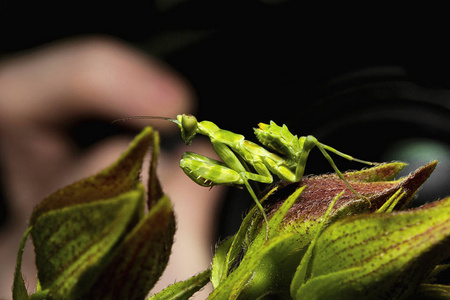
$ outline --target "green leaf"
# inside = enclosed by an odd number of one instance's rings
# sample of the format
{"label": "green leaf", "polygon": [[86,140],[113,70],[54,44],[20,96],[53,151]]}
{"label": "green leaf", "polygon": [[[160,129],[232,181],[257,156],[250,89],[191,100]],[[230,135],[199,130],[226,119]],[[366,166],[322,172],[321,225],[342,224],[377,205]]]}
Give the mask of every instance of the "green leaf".
{"label": "green leaf", "polygon": [[53,299],[75,299],[88,290],[101,272],[105,262],[105,258],[124,237],[128,228],[137,223],[137,212],[143,209],[144,193],[142,186],[136,189],[111,199],[96,202],[92,202],[69,206],[61,209],[49,211],[39,217],[35,223],[31,232],[35,248],[38,276],[42,289],[50,289]]}
{"label": "green leaf", "polygon": [[[220,277],[215,276],[214,282],[217,283],[217,277],[221,280],[225,279],[232,270],[238,265],[240,257],[247,252],[248,248],[252,245],[255,238],[260,230],[263,217],[256,205],[247,215],[242,222],[237,234],[232,238],[231,247],[230,245],[225,261],[215,266],[222,268],[221,270],[213,269],[212,274],[220,274]],[[277,190],[277,187],[273,187],[261,201],[263,204],[267,197]],[[221,259],[217,260],[221,262]]]}
{"label": "green leaf", "polygon": [[401,162],[392,162],[390,163],[383,163],[373,167],[357,171],[349,172],[345,172],[345,178],[348,180],[364,182],[370,182],[389,181],[393,180],[404,168],[408,164]]}
{"label": "green leaf", "polygon": [[22,256],[27,238],[31,230],[31,227],[29,227],[24,234],[20,242],[15,271],[13,285],[13,300],[28,300],[29,298],[27,290],[22,276],[21,269],[22,260]]}
{"label": "green leaf", "polygon": [[[269,233],[269,238],[275,237],[276,236],[280,234],[279,230],[279,227],[287,212],[292,206],[306,187],[307,186],[303,186],[299,188],[296,191],[290,195],[286,201],[284,201],[280,208],[272,215],[269,222],[269,226],[271,229]],[[263,237],[262,232],[260,232],[259,237],[262,241]]]}
{"label": "green leaf", "polygon": [[212,262],[211,273],[211,281],[214,288],[218,287],[221,282],[226,278],[228,274],[227,253],[229,252],[231,245],[233,241],[233,238],[228,238],[220,244],[217,248]]}
{"label": "green leaf", "polygon": [[334,223],[321,234],[314,249],[314,253],[311,263],[309,278],[292,296],[297,299],[350,299],[354,298],[367,299],[409,299],[416,291],[420,283],[434,267],[438,263],[450,255],[450,197],[440,201],[412,210],[387,214],[377,214],[363,215],[347,218]]}
{"label": "green leaf", "polygon": [[87,203],[104,199],[109,199],[136,188],[139,182],[139,178],[143,160],[152,141],[153,131],[150,127],[146,127],[134,140],[126,152],[122,154],[118,161],[94,176],[76,182],[54,193],[40,203],[34,210],[30,220],[30,224],[34,225],[38,218],[43,214],[49,211],[83,203]]}
{"label": "green leaf", "polygon": [[300,263],[298,266],[291,284],[290,290],[292,294],[296,292],[299,287],[306,279],[311,274],[308,274],[310,267],[310,263],[314,248],[321,233],[325,225],[328,220],[328,217],[334,205],[338,199],[342,196],[343,192],[342,192],[335,197],[335,198],[330,204],[322,219],[322,220],[318,226],[317,230],[314,237],[308,247],[305,254],[304,254]]}
{"label": "green leaf", "polygon": [[105,268],[90,292],[85,298],[90,299],[144,299],[161,275],[165,268],[169,259],[171,247],[173,243],[173,238],[175,231],[175,219],[169,199],[164,195],[153,207],[150,211],[144,218],[126,237],[111,256],[111,260]]}
{"label": "green leaf", "polygon": [[37,292],[30,295],[29,298],[31,300],[46,300],[51,299],[50,296],[51,298],[50,290],[46,289],[48,290],[44,290],[38,291]]}
{"label": "green leaf", "polygon": [[210,270],[207,270],[185,281],[179,282],[172,285],[166,288],[161,292],[150,297],[148,300],[186,300],[190,298],[194,293],[198,291],[206,285],[209,281],[211,273]]}
{"label": "green leaf", "polygon": [[[276,276],[275,272],[271,272],[272,266],[270,263],[270,259],[266,260],[268,258],[271,251],[276,248],[281,248],[293,243],[296,238],[293,234],[287,234],[282,236],[278,236],[267,241],[260,249],[260,251],[252,251],[250,255],[248,252],[237,269],[232,272],[213,292],[207,299],[236,299],[240,296],[250,279],[265,282],[259,286],[265,286],[266,281],[272,281]],[[266,269],[258,274],[262,276],[251,277],[257,268],[262,268]],[[244,298],[251,299],[252,295],[244,295]]]}
{"label": "green leaf", "polygon": [[159,154],[159,134],[156,130],[153,134],[152,148],[152,152],[149,170],[148,187],[148,198],[147,202],[149,208],[153,207],[158,200],[162,198],[164,194],[161,186],[156,172],[157,166],[157,162]]}
{"label": "green leaf", "polygon": [[448,285],[432,284],[422,284],[420,287],[418,292],[414,295],[413,300],[449,300],[450,298],[450,286]]}

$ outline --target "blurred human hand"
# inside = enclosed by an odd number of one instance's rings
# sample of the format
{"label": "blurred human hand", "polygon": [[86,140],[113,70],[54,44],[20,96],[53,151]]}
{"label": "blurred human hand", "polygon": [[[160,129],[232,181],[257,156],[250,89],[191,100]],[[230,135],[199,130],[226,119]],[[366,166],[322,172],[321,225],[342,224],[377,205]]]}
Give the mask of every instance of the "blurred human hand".
{"label": "blurred human hand", "polygon": [[[10,297],[12,278],[18,245],[33,207],[49,194],[59,188],[83,177],[94,174],[118,158],[119,153],[124,151],[131,139],[113,138],[104,141],[81,155],[74,150],[71,139],[60,128],[67,122],[85,116],[95,116],[111,120],[132,115],[154,115],[173,116],[191,111],[194,107],[192,91],[184,80],[167,66],[118,41],[102,37],[91,37],[70,40],[53,44],[12,57],[0,63],[0,158],[9,200],[10,221],[7,228],[0,231],[0,254],[1,260],[0,283],[0,298]],[[164,165],[161,180],[164,187],[164,178],[168,181],[166,192],[175,194],[174,203],[178,194],[185,199],[179,201],[200,201],[201,205],[179,205],[188,210],[179,212],[179,227],[184,229],[182,222],[191,225],[191,237],[179,239],[188,241],[200,231],[202,240],[193,250],[202,264],[209,263],[209,249],[210,232],[205,234],[205,228],[212,228],[201,222],[192,222],[192,212],[189,207],[196,208],[198,214],[214,209],[214,201],[204,199],[213,197],[219,190],[208,193],[206,189],[198,189],[178,168],[180,153],[176,153],[177,157],[160,159]],[[25,253],[23,266],[24,274],[34,272],[32,255]],[[133,120],[126,123],[137,128],[144,126],[144,121]],[[158,122],[158,128],[163,130],[168,126],[176,130],[176,126]],[[198,151],[212,152],[199,143],[196,147]],[[187,270],[189,276],[202,269]],[[33,286],[34,278],[28,278],[28,282]],[[188,186],[185,192],[182,187],[185,182]],[[183,274],[178,273],[178,279],[182,278]],[[196,259],[189,259],[195,264]],[[168,282],[173,282],[173,276]]]}
{"label": "blurred human hand", "polygon": [[76,178],[62,179],[62,174],[88,173],[98,169],[99,159],[108,159],[103,155],[95,155],[95,150],[82,157],[74,157],[70,139],[59,129],[62,124],[87,114],[113,120],[124,116],[140,114],[161,114],[171,116],[192,109],[192,94],[185,82],[166,66],[115,40],[103,38],[83,38],[55,44],[9,59],[0,64],[0,154],[3,160],[10,197],[16,202],[33,195],[37,202],[50,191],[49,187],[61,180],[65,183]]}

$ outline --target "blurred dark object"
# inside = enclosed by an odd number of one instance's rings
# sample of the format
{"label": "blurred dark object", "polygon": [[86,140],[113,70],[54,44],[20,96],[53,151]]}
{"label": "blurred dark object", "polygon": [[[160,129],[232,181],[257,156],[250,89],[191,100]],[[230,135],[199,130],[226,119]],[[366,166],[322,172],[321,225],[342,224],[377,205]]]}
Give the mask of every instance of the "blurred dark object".
{"label": "blurred dark object", "polygon": [[[111,3],[100,11],[80,3],[62,7],[37,3],[25,11],[21,5],[14,6],[12,0],[0,11],[1,53],[6,55],[59,39],[84,34],[108,34],[128,42],[171,65],[191,83],[199,100],[198,120],[211,120],[223,128],[243,134],[250,140],[255,140],[252,129],[260,122],[276,121],[280,125],[284,123],[297,135],[314,135],[322,142],[361,159],[373,161],[403,160],[411,164],[409,171],[434,159],[440,161],[436,171],[420,192],[420,201],[430,201],[450,194],[449,185],[442,182],[449,178],[450,99],[450,68],[448,53],[439,41],[445,42],[436,28],[426,28],[416,19],[399,21],[399,15],[382,8],[383,15],[373,10],[337,9],[333,6],[312,8],[298,1],[280,0],[234,2],[224,1],[170,1],[154,0],[140,6]],[[245,190],[230,189],[218,222],[220,236],[224,237],[233,233],[240,222],[245,209],[253,203]],[[92,131],[79,124],[71,129],[78,144],[87,147],[110,133],[109,129]],[[306,175],[333,172],[318,150],[312,152],[307,164]],[[342,171],[364,167],[333,156],[337,165]],[[89,137],[79,132],[94,132],[94,136]]]}

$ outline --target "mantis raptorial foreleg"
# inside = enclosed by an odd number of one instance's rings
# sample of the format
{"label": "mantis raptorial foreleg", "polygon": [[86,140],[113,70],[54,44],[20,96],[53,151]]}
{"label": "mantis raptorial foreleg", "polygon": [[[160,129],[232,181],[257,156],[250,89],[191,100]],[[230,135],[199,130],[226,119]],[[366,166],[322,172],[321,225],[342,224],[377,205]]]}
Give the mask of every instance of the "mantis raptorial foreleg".
{"label": "mantis raptorial foreleg", "polygon": [[[240,185],[244,184],[261,212],[267,224],[269,224],[265,213],[261,204],[248,181],[251,180],[263,182],[267,183],[268,179],[267,177],[257,174],[247,172],[234,153],[222,145],[216,145],[215,149],[220,158],[230,164],[232,164],[235,169],[231,169],[221,162],[195,153],[189,152],[184,153],[180,162],[180,166],[190,178],[200,185],[205,186],[213,186],[214,184],[233,185]],[[236,172],[237,168],[240,172]],[[272,178],[269,171],[270,178]]]}
{"label": "mantis raptorial foreleg", "polygon": [[180,161],[180,166],[182,169],[193,181],[202,186],[211,187],[215,185],[240,185],[244,184],[239,173],[231,169],[222,162],[191,152],[185,152]]}

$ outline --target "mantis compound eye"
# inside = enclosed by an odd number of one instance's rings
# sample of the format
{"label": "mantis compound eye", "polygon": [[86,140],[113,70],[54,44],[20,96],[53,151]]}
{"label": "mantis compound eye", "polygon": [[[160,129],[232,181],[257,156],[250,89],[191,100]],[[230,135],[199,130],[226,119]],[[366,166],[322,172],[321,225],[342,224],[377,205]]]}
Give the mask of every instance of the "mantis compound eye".
{"label": "mantis compound eye", "polygon": [[190,145],[197,132],[198,122],[195,116],[182,114],[181,119],[182,137],[186,145]]}

